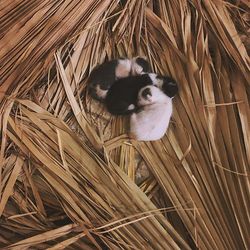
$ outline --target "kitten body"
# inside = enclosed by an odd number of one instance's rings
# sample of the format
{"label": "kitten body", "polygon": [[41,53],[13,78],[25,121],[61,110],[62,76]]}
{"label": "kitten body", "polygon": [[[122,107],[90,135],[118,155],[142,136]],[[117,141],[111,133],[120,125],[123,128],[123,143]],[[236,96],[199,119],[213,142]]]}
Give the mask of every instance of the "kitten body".
{"label": "kitten body", "polygon": [[92,70],[88,79],[88,91],[91,96],[95,99],[103,102],[106,97],[108,91],[115,81],[119,79],[125,78],[131,75],[139,75],[149,71],[149,64],[144,58],[140,57],[136,57],[131,59],[123,58],[113,60],[105,62],[99,65]]}
{"label": "kitten body", "polygon": [[107,109],[111,114],[116,115],[124,115],[129,114],[138,110],[138,104],[137,102],[139,91],[146,86],[151,85],[156,86],[163,91],[165,95],[169,97],[173,97],[178,91],[178,87],[176,83],[172,78],[165,76],[160,76],[154,73],[148,73],[136,76],[132,76],[125,78],[117,80],[111,87],[108,92],[106,97],[105,102]]}
{"label": "kitten body", "polygon": [[142,141],[151,141],[158,140],[163,137],[167,130],[172,113],[172,98],[167,96],[162,90],[155,86],[146,86],[139,91],[138,98],[138,106],[140,107],[139,111],[132,114],[130,118],[130,137],[137,140]]}
{"label": "kitten body", "polygon": [[137,99],[139,91],[144,87],[148,85],[157,85],[158,83],[157,75],[153,73],[148,73],[150,74],[146,74],[135,76],[131,76],[117,80],[110,88],[108,92],[106,97],[105,102],[107,109],[111,114],[116,115],[120,115],[129,114],[135,111],[137,107]]}

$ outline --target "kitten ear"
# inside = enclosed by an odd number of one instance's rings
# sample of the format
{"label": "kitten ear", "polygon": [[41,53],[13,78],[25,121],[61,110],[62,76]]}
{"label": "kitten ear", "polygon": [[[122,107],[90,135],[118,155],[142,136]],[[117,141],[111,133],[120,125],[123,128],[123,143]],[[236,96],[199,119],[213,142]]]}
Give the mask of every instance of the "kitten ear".
{"label": "kitten ear", "polygon": [[162,89],[165,94],[169,97],[172,98],[176,95],[178,91],[178,87],[177,83],[173,80],[168,78],[166,78],[163,84]]}
{"label": "kitten ear", "polygon": [[152,96],[152,92],[151,92],[150,88],[146,88],[141,92],[141,96],[145,98],[146,99],[147,99]]}

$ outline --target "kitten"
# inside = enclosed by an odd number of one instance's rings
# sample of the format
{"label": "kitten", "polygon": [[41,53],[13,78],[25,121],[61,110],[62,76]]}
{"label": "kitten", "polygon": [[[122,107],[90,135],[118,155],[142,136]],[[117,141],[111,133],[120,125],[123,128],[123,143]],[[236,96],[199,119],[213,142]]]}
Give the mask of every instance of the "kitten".
{"label": "kitten", "polygon": [[[159,88],[155,86],[147,86],[143,88],[139,91],[137,104],[140,108],[137,112],[133,113],[130,118],[130,132],[129,134],[131,138],[141,141],[152,141],[161,139],[164,135],[167,130],[172,113],[172,98],[176,94],[178,90],[177,86],[175,82],[171,82],[171,93],[172,97],[168,96]],[[174,87],[175,85],[175,94],[173,90]]]}
{"label": "kitten", "polygon": [[88,79],[88,90],[90,95],[95,99],[103,102],[106,97],[107,93],[109,89],[117,79],[125,78],[131,75],[139,75],[149,71],[149,64],[144,58],[140,57],[135,57],[131,59],[122,58],[105,62],[99,65],[92,70]]}
{"label": "kitten", "polygon": [[160,76],[154,73],[145,74],[136,76],[132,76],[125,78],[117,80],[111,87],[108,92],[106,97],[105,102],[107,109],[111,114],[118,115],[123,115],[132,113],[137,111],[138,107],[137,102],[138,94],[141,89],[148,85],[153,85],[159,87],[167,96],[172,97],[177,91],[177,86],[173,79],[164,76]]}

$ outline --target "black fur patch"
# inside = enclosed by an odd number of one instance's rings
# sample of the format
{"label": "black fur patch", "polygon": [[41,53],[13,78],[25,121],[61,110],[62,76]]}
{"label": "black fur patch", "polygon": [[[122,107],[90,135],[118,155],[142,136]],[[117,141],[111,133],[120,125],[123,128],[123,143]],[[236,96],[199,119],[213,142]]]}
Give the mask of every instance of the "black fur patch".
{"label": "black fur patch", "polygon": [[159,79],[163,79],[163,83],[162,88],[163,92],[169,97],[171,98],[175,96],[178,92],[178,86],[174,79],[171,78],[166,76],[162,76],[164,77],[158,77]]}
{"label": "black fur patch", "polygon": [[105,90],[109,89],[116,79],[115,71],[118,64],[118,60],[110,60],[112,61],[104,62],[104,63],[97,66],[92,70],[88,79],[88,88],[90,95],[94,98],[99,100],[100,99],[96,94],[96,86],[99,85],[100,89]]}
{"label": "black fur patch", "polygon": [[150,66],[148,62],[148,61],[141,57],[137,57],[136,59],[136,63],[142,67],[144,69],[141,71],[146,72],[150,72]]}
{"label": "black fur patch", "polygon": [[149,87],[145,88],[141,93],[142,97],[146,99],[148,96],[152,96],[152,95],[151,91]]}
{"label": "black fur patch", "polygon": [[108,110],[111,114],[118,115],[128,114],[135,111],[136,110],[128,110],[128,106],[132,104],[136,106],[137,102],[137,99],[139,90],[145,86],[153,84],[151,79],[148,74],[145,74],[136,76],[131,76],[121,79],[117,80],[111,87],[109,90],[105,100],[105,103]]}

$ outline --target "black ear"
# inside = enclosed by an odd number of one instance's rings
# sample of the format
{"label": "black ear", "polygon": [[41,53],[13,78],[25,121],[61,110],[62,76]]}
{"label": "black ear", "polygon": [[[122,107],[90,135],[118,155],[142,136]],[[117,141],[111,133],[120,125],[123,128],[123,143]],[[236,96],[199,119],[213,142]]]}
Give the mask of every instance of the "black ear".
{"label": "black ear", "polygon": [[164,77],[163,79],[163,83],[162,88],[163,91],[167,96],[172,98],[173,97],[178,93],[178,86],[176,82],[172,79],[168,77]]}
{"label": "black ear", "polygon": [[148,61],[141,57],[137,57],[136,59],[136,63],[144,69],[141,71],[146,72],[150,72],[150,66],[148,62]]}
{"label": "black ear", "polygon": [[147,99],[148,96],[152,96],[152,94],[150,88],[145,88],[141,93],[142,97],[146,99]]}

